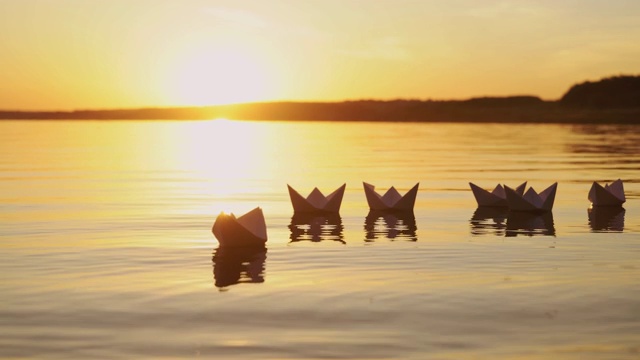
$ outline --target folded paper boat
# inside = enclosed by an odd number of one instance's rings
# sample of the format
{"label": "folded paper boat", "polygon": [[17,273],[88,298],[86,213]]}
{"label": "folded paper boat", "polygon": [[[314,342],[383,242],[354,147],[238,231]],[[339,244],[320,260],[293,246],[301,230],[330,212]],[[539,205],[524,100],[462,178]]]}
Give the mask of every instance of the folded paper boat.
{"label": "folded paper boat", "polygon": [[[469,184],[479,207],[505,207],[509,206],[507,201],[504,187],[500,184],[497,185],[492,192],[490,192],[470,182]],[[514,189],[515,192],[522,196],[524,192],[527,182],[525,182]]]}
{"label": "folded paper boat", "polygon": [[596,182],[593,183],[588,195],[588,200],[595,206],[621,206],[626,200],[622,180],[618,179],[610,184],[605,184],[604,187]]}
{"label": "folded paper boat", "polygon": [[234,214],[226,214],[223,212],[217,217],[212,228],[212,232],[219,242],[221,247],[237,247],[264,246],[267,240],[266,222],[261,208],[258,207],[245,214],[236,218]]}
{"label": "folded paper boat", "polygon": [[344,193],[347,184],[344,184],[329,195],[325,196],[322,193],[317,187],[313,189],[307,198],[305,198],[301,195],[289,185],[288,186],[289,193],[294,210],[295,213],[333,212],[339,212]]}
{"label": "folded paper boat", "polygon": [[378,194],[375,190],[375,186],[367,183],[363,181],[364,190],[368,204],[371,210],[390,210],[409,211],[413,211],[414,206],[419,184],[419,182],[403,196],[399,194],[399,193],[393,186],[387,190],[387,192],[383,195]]}
{"label": "folded paper boat", "polygon": [[523,195],[512,189],[507,186],[504,187],[508,204],[510,210],[515,211],[535,212],[539,213],[551,211],[555,198],[557,187],[557,181],[539,194],[531,187]]}

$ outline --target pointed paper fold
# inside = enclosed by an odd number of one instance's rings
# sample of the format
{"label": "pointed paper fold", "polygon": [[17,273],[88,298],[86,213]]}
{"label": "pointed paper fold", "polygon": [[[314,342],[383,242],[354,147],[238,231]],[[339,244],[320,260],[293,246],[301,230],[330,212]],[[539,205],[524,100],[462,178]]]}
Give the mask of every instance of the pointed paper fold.
{"label": "pointed paper fold", "polygon": [[624,192],[623,183],[621,179],[619,179],[609,184],[606,183],[604,187],[596,182],[594,182],[589,192],[588,197],[589,201],[595,206],[621,206],[626,200]]}
{"label": "pointed paper fold", "polygon": [[257,207],[249,212],[237,218],[232,214],[226,214],[223,212],[217,217],[212,228],[212,232],[219,242],[221,247],[236,247],[259,246],[264,246],[267,240],[266,222],[261,208]]}
{"label": "pointed paper fold", "polygon": [[506,186],[504,187],[508,204],[510,210],[514,211],[537,212],[539,213],[544,212],[551,211],[555,198],[557,187],[557,181],[539,194],[533,188],[529,188],[523,195],[518,193],[517,191]]}
{"label": "pointed paper fold", "polygon": [[339,212],[346,185],[344,184],[333,192],[325,197],[318,188],[314,188],[307,198],[305,198],[301,195],[289,185],[287,185],[292,204],[294,209],[294,213],[332,212]]}
{"label": "pointed paper fold", "polygon": [[368,204],[371,210],[393,210],[412,211],[414,207],[416,197],[419,185],[419,182],[402,197],[397,190],[393,186],[387,190],[387,192],[383,195],[378,194],[375,190],[375,186],[367,183],[363,181],[364,190]]}
{"label": "pointed paper fold", "polygon": [[[497,185],[492,192],[487,191],[470,182],[469,183],[471,188],[478,205],[478,206],[495,207],[506,207],[509,205],[506,198],[506,194],[504,189],[502,185],[500,184]],[[526,180],[524,183],[515,188],[515,192],[522,196],[527,183]]]}

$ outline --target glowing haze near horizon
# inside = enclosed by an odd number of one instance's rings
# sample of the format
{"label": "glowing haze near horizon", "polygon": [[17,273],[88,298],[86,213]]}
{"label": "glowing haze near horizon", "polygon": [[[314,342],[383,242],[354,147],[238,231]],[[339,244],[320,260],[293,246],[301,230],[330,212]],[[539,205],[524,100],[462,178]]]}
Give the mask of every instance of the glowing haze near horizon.
{"label": "glowing haze near horizon", "polygon": [[29,110],[220,104],[238,102],[282,100],[319,100],[419,98],[447,99],[489,95],[533,94],[548,99],[557,99],[574,83],[613,75],[640,73],[640,2],[629,0],[593,1],[398,1],[314,0],[227,1],[203,0],[167,1],[0,0],[0,108]]}

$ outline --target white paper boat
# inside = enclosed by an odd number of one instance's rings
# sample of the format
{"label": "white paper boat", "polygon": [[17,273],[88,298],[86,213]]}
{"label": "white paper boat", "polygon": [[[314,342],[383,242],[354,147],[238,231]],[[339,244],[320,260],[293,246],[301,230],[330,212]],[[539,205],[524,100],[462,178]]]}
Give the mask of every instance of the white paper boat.
{"label": "white paper boat", "polygon": [[594,182],[589,192],[588,197],[589,201],[595,206],[621,206],[626,200],[622,180],[618,179],[610,184],[605,184],[604,187],[596,182]]}
{"label": "white paper boat", "polygon": [[387,190],[387,192],[383,195],[378,194],[375,190],[375,186],[367,183],[363,181],[364,190],[368,204],[371,210],[393,210],[412,211],[414,207],[416,197],[419,185],[419,182],[402,197],[397,190],[393,186]]}
{"label": "white paper boat", "polygon": [[508,204],[511,211],[516,211],[535,212],[539,213],[551,211],[555,198],[557,187],[557,181],[539,194],[531,187],[523,195],[512,189],[507,186],[504,187]]}
{"label": "white paper boat", "polygon": [[212,228],[212,232],[218,240],[221,247],[237,247],[264,246],[267,240],[266,222],[261,208],[258,207],[241,216],[236,218],[234,214],[226,214],[223,212],[217,217]]}
{"label": "white paper boat", "polygon": [[[490,192],[470,182],[469,183],[471,188],[478,205],[478,206],[495,207],[506,207],[509,205],[506,198],[506,194],[503,186],[500,184],[497,185],[492,192]],[[525,193],[524,192],[527,182],[525,182],[513,190],[521,196]]]}
{"label": "white paper boat", "polygon": [[344,193],[347,184],[344,184],[329,195],[325,196],[322,193],[317,187],[313,189],[307,198],[305,198],[301,195],[289,185],[288,186],[289,193],[294,210],[294,213],[332,212],[339,212]]}

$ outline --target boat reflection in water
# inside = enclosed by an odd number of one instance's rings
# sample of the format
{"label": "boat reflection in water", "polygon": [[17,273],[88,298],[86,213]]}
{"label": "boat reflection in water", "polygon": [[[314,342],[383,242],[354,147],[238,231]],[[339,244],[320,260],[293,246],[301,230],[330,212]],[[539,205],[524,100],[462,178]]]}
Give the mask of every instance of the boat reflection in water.
{"label": "boat reflection in water", "polygon": [[550,236],[555,236],[555,230],[553,216],[551,211],[540,214],[525,212],[509,211],[507,218],[507,223],[505,236],[510,237],[521,235],[533,236],[537,235]]}
{"label": "boat reflection in water", "polygon": [[555,230],[552,211],[541,214],[515,211],[510,211],[506,208],[478,207],[470,219],[471,231],[471,235],[481,235],[492,234],[498,236],[502,236],[511,237],[521,235],[533,236],[537,235],[550,236],[555,236]]}
{"label": "boat reflection in water", "polygon": [[364,227],[366,235],[364,240],[371,243],[377,239],[385,238],[392,241],[398,240],[417,241],[416,229],[417,230],[415,217],[412,211],[391,211],[370,210],[365,220]]}
{"label": "boat reflection in water", "polygon": [[505,236],[506,222],[508,212],[508,208],[504,207],[486,207],[478,207],[473,214],[470,220],[471,230],[471,235],[483,235],[492,234],[498,236]]}
{"label": "boat reflection in water", "polygon": [[292,216],[290,227],[290,242],[309,241],[313,242],[328,241],[336,241],[345,244],[343,232],[344,228],[341,217],[338,213],[327,213],[323,214],[311,213],[297,213]]}
{"label": "boat reflection in water", "polygon": [[213,273],[215,286],[221,290],[225,290],[229,286],[241,283],[263,283],[265,280],[265,263],[267,250],[266,247],[220,247],[215,250],[212,258],[213,266]]}
{"label": "boat reflection in water", "polygon": [[625,210],[622,206],[594,206],[588,209],[588,219],[592,232],[621,232],[624,230]]}

